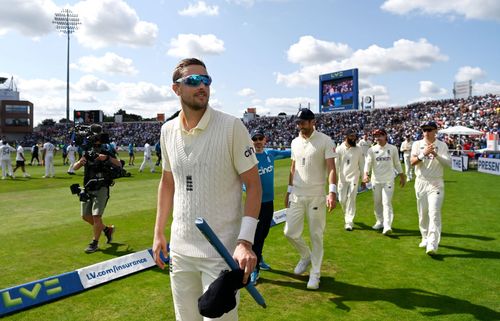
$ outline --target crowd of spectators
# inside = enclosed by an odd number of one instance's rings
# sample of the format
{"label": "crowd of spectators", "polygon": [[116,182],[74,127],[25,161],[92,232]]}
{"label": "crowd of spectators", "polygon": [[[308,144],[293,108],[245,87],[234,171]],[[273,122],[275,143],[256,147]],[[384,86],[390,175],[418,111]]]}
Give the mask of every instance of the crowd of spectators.
{"label": "crowd of spectators", "polygon": [[[325,113],[317,115],[317,129],[331,137],[337,144],[343,141],[343,134],[346,129],[354,129],[360,136],[365,133],[370,133],[373,129],[382,127],[387,130],[389,143],[399,146],[404,139],[405,135],[411,135],[413,140],[421,139],[419,127],[422,122],[432,120],[436,122],[442,128],[460,125],[486,132],[497,132],[500,121],[500,96],[494,95],[474,96],[467,99],[449,100],[440,100],[414,103],[401,108],[393,108],[375,109],[371,111],[356,111],[336,113]],[[119,146],[125,146],[132,142],[135,146],[144,146],[145,143],[154,144],[158,141],[162,122],[128,122],[126,123],[103,123],[103,130],[110,134],[111,140]],[[297,131],[293,115],[289,116],[275,116],[259,117],[245,124],[249,130],[258,129],[266,133],[269,146],[274,148],[289,147],[291,142],[297,135]],[[33,133],[20,142],[24,146],[30,146],[50,140],[56,144],[68,144],[71,138],[71,129],[64,124],[48,127],[37,127]],[[469,146],[473,149],[485,148],[487,138],[483,135],[470,138],[463,136],[450,136],[444,138],[450,149],[464,149]]]}

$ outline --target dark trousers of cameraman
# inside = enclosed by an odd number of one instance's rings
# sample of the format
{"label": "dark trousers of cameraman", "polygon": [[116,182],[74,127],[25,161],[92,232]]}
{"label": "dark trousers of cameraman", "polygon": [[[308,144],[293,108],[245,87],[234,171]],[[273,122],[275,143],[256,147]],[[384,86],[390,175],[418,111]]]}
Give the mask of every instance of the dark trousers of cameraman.
{"label": "dark trousers of cameraman", "polygon": [[254,239],[254,243],[252,248],[255,253],[257,257],[257,263],[256,267],[257,271],[260,270],[260,263],[262,260],[262,252],[265,240],[268,235],[274,212],[274,205],[273,201],[261,203],[261,207],[259,215],[259,219],[256,230]]}

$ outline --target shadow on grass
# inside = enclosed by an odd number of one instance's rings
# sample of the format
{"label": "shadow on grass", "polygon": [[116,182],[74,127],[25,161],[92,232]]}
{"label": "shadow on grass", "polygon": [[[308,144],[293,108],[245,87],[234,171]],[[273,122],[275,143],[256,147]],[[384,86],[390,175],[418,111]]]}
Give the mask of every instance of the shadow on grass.
{"label": "shadow on grass", "polygon": [[[484,241],[492,241],[496,238],[479,235],[462,234],[442,232],[441,235],[444,239],[445,237],[452,238],[464,238],[477,240]],[[393,234],[388,237],[394,238],[405,237],[415,236],[420,237],[421,235],[419,230],[415,230],[396,228],[392,227]],[[380,231],[373,230],[371,226],[369,226],[361,222],[357,222],[359,223],[355,223],[356,229],[363,230],[370,230],[376,233],[380,233]]]}
{"label": "shadow on grass", "polygon": [[433,258],[438,260],[442,260],[446,258],[465,258],[488,259],[500,259],[500,252],[491,251],[487,251],[468,249],[454,246],[446,245],[440,245],[440,248],[445,248],[458,251],[464,252],[465,253],[436,254]]}
{"label": "shadow on grass", "polygon": [[[475,304],[468,301],[441,294],[413,288],[382,289],[362,286],[335,281],[333,277],[326,276],[321,278],[321,284],[320,289],[314,292],[321,292],[330,293],[335,296],[329,300],[337,306],[337,308],[349,312],[351,309],[346,303],[350,301],[355,302],[366,302],[385,301],[393,304],[402,309],[409,310],[424,309],[429,310],[420,312],[423,316],[433,317],[438,316],[468,314],[481,321],[500,320],[500,313],[487,307]],[[295,280],[273,280],[261,278],[259,283],[267,283],[284,286],[306,291],[307,276],[297,276],[289,272],[277,270],[271,270],[267,273],[275,273]]]}
{"label": "shadow on grass", "polygon": [[[113,243],[109,243],[109,246],[103,249],[102,247],[100,250],[101,252],[107,254],[119,257],[125,255],[137,252],[127,244],[119,243],[111,242]],[[126,247],[126,248],[123,247],[127,246]]]}

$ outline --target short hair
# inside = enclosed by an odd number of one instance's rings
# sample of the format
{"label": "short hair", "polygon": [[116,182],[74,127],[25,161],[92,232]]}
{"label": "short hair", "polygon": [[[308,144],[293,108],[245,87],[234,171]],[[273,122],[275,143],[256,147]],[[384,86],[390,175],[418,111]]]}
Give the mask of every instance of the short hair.
{"label": "short hair", "polygon": [[178,79],[182,78],[183,69],[191,65],[198,65],[203,66],[206,70],[206,66],[203,61],[200,60],[196,58],[187,58],[182,60],[177,64],[177,65],[174,70],[172,79],[174,84]]}

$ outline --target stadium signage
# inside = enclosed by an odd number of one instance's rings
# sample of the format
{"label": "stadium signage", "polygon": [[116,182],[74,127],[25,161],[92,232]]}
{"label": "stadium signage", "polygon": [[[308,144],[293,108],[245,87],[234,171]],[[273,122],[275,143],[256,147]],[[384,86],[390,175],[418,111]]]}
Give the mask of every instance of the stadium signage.
{"label": "stadium signage", "polygon": [[451,157],[452,163],[452,168],[453,170],[462,172],[463,170],[463,168],[462,157],[453,156]]}
{"label": "stadium signage", "polygon": [[480,172],[492,174],[496,175],[500,175],[500,159],[488,158],[486,158],[480,157],[478,161],[478,171]]}
{"label": "stadium signage", "polygon": [[[155,266],[151,249],[138,252],[119,257],[73,271],[13,287],[0,290],[0,318],[5,315],[20,311],[38,305],[47,303],[56,299],[75,294],[97,285]],[[162,257],[164,261],[168,260]]]}

